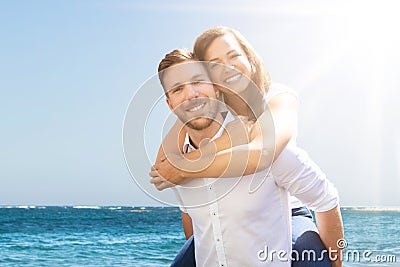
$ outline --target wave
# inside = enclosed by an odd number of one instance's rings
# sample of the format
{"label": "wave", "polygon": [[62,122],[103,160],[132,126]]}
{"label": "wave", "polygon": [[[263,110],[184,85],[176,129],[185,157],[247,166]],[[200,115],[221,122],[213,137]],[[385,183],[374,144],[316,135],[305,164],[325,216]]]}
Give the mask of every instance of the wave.
{"label": "wave", "polygon": [[6,208],[8,209],[12,208],[27,209],[34,209],[38,207],[31,205],[8,205],[6,206],[0,206],[0,208]]}
{"label": "wave", "polygon": [[361,211],[396,211],[400,212],[400,207],[342,207],[343,210]]}
{"label": "wave", "polygon": [[123,208],[120,206],[116,207],[112,206],[114,207],[103,207],[110,210],[119,210]]}
{"label": "wave", "polygon": [[101,206],[74,206],[71,208],[78,209],[101,209]]}

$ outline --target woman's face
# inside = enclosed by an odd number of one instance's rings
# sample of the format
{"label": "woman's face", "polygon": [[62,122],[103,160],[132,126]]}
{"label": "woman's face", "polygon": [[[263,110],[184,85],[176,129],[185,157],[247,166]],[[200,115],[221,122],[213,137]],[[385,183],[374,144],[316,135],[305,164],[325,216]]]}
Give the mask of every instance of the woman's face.
{"label": "woman's face", "polygon": [[245,53],[236,39],[233,35],[228,33],[215,39],[208,48],[205,54],[205,60],[215,64],[210,64],[210,72],[212,80],[217,84],[222,85],[231,90],[223,90],[227,93],[240,93],[244,91],[251,81],[252,73],[251,65]]}

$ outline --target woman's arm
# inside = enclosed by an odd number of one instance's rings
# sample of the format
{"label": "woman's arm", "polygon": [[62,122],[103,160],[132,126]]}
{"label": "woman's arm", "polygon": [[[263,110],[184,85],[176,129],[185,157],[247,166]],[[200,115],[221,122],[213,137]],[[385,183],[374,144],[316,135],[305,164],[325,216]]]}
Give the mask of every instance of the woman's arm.
{"label": "woman's arm", "polygon": [[[247,148],[255,144],[255,141],[248,144],[250,135],[250,128],[255,124],[244,119],[234,121],[228,124],[221,137],[204,145],[201,145],[199,149],[193,151],[182,156],[181,154],[165,153],[166,146],[160,148],[158,155],[157,162],[153,167],[149,175],[152,177],[150,181],[158,190],[162,190],[168,187],[183,183],[192,178],[199,177],[217,177],[221,175],[224,177],[233,177],[242,175],[244,170],[250,166],[248,163],[250,154],[254,158],[258,157],[252,153],[260,153],[260,150]],[[246,148],[240,148],[243,143]],[[164,138],[166,143],[168,138]],[[180,145],[182,148],[183,142]]]}
{"label": "woman's arm", "polygon": [[[161,181],[163,177],[174,184],[180,184],[187,180],[186,178],[219,177],[235,177],[250,174],[267,168],[272,163],[272,155],[274,160],[278,157],[289,141],[297,125],[297,97],[291,93],[282,93],[273,97],[269,102],[269,110],[267,110],[258,118],[257,127],[253,127],[250,144],[231,147],[235,140],[229,138],[229,134],[225,134],[197,150],[185,154],[185,158],[196,161],[188,161],[174,157],[174,164],[164,159],[153,167],[158,170],[149,174],[155,178],[154,182]],[[159,190],[164,189],[160,186]]]}
{"label": "woman's arm", "polygon": [[275,137],[275,152],[274,161],[277,159],[292,137],[294,133],[297,128],[297,124],[298,102],[297,97],[292,93],[281,93],[272,97],[268,104],[274,121]]}
{"label": "woman's arm", "polygon": [[175,123],[168,132],[159,148],[155,163],[158,163],[165,159],[165,155],[170,153],[173,154],[180,155],[182,152],[182,148],[186,132],[183,124],[178,118]]}

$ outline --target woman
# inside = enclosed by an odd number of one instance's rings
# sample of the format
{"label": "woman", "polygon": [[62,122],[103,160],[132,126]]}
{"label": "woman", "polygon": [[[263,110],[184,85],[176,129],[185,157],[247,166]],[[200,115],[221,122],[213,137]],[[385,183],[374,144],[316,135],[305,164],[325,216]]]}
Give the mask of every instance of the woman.
{"label": "woman", "polygon": [[[184,183],[186,179],[202,177],[228,177],[249,174],[269,167],[272,162],[277,159],[282,151],[288,144],[295,145],[297,122],[297,97],[292,91],[281,85],[271,83],[268,73],[254,50],[246,40],[235,30],[225,27],[218,27],[206,31],[197,38],[194,47],[194,53],[199,60],[210,62],[210,72],[213,82],[220,85],[220,89],[224,94],[224,101],[234,113],[244,116],[243,123],[251,125],[251,121],[256,121],[261,126],[263,150],[258,146],[229,146],[232,140],[236,143],[236,138],[231,138],[226,134],[214,140],[216,156],[210,166],[204,167],[201,171],[187,170],[178,167],[184,165],[185,159],[175,156],[181,154],[178,147],[169,145],[177,142],[170,142],[175,136],[179,136],[181,145],[185,133],[180,130],[182,126],[179,122],[173,127],[164,140],[152,172],[151,171],[152,181],[160,191],[171,184],[157,176],[163,176],[167,181],[177,184]],[[292,247],[299,252],[306,249],[312,249],[317,252],[324,249],[309,211],[300,201],[293,197],[291,201],[292,213]],[[244,160],[236,160],[235,163],[244,162],[243,166],[229,169],[231,152],[236,149],[247,149]],[[193,256],[189,249],[193,247],[191,243],[186,243],[186,248],[175,261],[174,266],[188,265],[184,262]],[[191,236],[191,228],[184,225],[190,225],[190,219],[183,214],[182,219],[187,239]],[[312,266],[331,266],[329,258],[325,257],[323,261],[314,262]],[[184,155],[190,159],[198,159],[201,153],[201,149]],[[254,138],[258,133],[250,132],[250,143],[260,141],[259,138]],[[272,112],[274,130],[271,138],[271,122],[267,122]],[[236,127],[233,122],[227,132],[234,134]],[[295,261],[292,266],[306,266],[304,262]],[[203,155],[204,162],[211,162]],[[262,103],[268,102],[268,110]],[[169,152],[167,161],[164,151]],[[268,140],[274,140],[273,146]],[[202,151],[208,151],[205,145]],[[172,158],[174,164],[170,164]],[[270,153],[275,149],[275,153]]]}

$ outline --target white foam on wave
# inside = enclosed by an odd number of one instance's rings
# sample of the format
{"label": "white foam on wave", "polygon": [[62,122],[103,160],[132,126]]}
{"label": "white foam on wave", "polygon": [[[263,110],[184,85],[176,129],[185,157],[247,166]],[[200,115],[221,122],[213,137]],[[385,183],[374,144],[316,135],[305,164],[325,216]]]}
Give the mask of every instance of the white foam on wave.
{"label": "white foam on wave", "polygon": [[98,206],[73,206],[74,209],[99,209],[102,207]]}
{"label": "white foam on wave", "polygon": [[371,206],[348,206],[346,207],[342,207],[343,210],[361,211],[400,211],[400,207],[390,206],[384,207],[383,205],[382,207],[376,206],[377,207]]}
{"label": "white foam on wave", "polygon": [[116,207],[110,207],[107,209],[112,210],[119,210],[123,208],[120,206]]}

